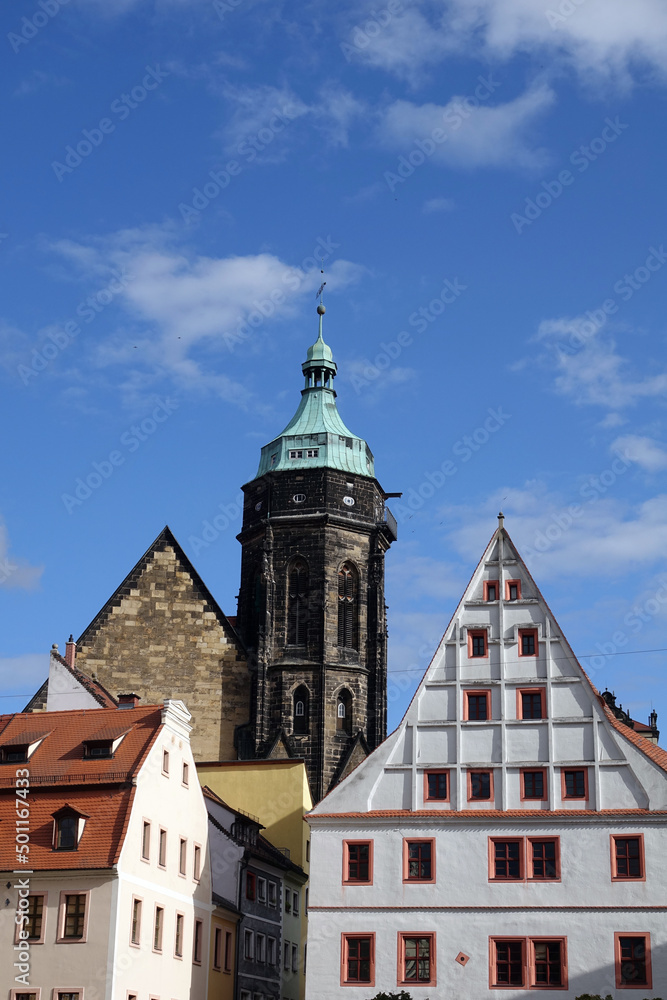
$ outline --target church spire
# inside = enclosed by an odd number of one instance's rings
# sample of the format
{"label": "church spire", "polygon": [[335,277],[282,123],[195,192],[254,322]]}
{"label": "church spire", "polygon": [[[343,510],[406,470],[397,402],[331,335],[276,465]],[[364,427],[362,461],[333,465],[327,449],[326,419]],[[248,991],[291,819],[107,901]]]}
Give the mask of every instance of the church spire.
{"label": "church spire", "polygon": [[317,307],[317,312],[319,316],[319,327],[317,341],[307,350],[307,359],[301,366],[306,380],[305,389],[321,388],[330,390],[335,393],[333,389],[333,380],[337,372],[337,366],[333,359],[333,353],[323,338],[323,317],[326,310],[321,300]]}

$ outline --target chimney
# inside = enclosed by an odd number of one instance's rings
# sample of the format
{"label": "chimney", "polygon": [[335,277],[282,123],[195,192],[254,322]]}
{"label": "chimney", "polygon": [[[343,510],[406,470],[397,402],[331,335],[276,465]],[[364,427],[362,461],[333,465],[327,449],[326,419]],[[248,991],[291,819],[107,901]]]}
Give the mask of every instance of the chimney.
{"label": "chimney", "polygon": [[74,668],[76,659],[76,643],[73,639],[73,635],[71,634],[66,644],[65,661],[70,668]]}
{"label": "chimney", "polygon": [[136,708],[140,698],[136,693],[128,693],[126,694],[118,694],[118,709],[132,709]]}

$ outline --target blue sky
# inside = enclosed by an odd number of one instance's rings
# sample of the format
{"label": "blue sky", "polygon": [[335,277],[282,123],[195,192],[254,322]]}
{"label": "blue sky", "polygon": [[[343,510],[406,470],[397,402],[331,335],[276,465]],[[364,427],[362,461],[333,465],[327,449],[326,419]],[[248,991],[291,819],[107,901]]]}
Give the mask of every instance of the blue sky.
{"label": "blue sky", "polygon": [[[496,524],[498,509],[582,663],[641,721],[654,705],[666,727],[667,503],[665,292],[667,285],[665,158],[667,10],[661,0],[429,0],[370,5],[219,0],[126,0],[110,5],[97,0],[22,0],[2,10],[4,126],[0,255],[4,279],[0,313],[5,472],[0,489],[1,703],[5,711],[19,710],[45,676],[49,646],[81,631],[167,522],[226,612],[234,614],[239,572],[239,486],[255,476],[260,448],[287,424],[298,403],[304,350],[316,335],[315,295],[323,256],[327,283],[325,332],[339,365],[338,404],[345,423],[370,443],[382,487],[405,494],[395,507],[401,536],[386,560],[390,632],[390,725],[396,725]],[[230,524],[215,536],[205,530],[221,507]]]}

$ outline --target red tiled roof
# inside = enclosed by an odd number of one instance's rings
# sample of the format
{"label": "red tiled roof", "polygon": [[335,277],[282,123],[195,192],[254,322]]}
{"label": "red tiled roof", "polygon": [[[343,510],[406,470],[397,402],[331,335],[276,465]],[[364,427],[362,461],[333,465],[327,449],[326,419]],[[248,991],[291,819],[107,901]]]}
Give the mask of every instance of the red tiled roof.
{"label": "red tiled roof", "polygon": [[31,731],[23,732],[11,738],[0,738],[0,745],[5,746],[29,746],[34,743],[49,735],[50,730],[41,730],[39,731]]}
{"label": "red tiled roof", "polygon": [[[0,839],[0,870],[13,870],[18,868],[13,837],[6,834],[13,830],[16,818],[16,773],[18,768],[29,770],[29,823],[30,869],[37,871],[44,870],[110,867],[117,862],[129,818],[135,790],[131,782],[143,763],[161,728],[162,705],[123,710],[122,728],[127,734],[118,747],[113,758],[83,758],[83,741],[98,738],[101,728],[118,733],[120,709],[97,709],[41,713],[40,720],[50,732],[25,764],[0,765],[0,828],[6,832]],[[66,805],[89,817],[77,851],[52,851],[53,814]],[[0,743],[9,738],[27,742],[26,736],[34,731],[35,715],[27,713],[0,717]]]}
{"label": "red tiled roof", "polygon": [[619,721],[601,696],[598,695],[604,711],[608,719],[615,729],[636,746],[663,770],[667,772],[667,752],[651,741],[643,737],[633,730]]}

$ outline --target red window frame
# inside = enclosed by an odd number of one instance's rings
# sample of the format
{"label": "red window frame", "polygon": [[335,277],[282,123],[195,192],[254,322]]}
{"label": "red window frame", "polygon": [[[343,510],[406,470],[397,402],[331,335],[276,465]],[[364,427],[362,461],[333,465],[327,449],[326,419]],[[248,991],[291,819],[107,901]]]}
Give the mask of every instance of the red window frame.
{"label": "red window frame", "polygon": [[[610,840],[611,862],[611,880],[623,882],[632,881],[646,881],[644,846],[644,836],[642,832],[638,834],[610,834]],[[619,874],[619,859],[618,842],[623,841],[638,841],[638,859],[639,874],[635,875],[631,874]],[[626,856],[626,861],[635,860]]]}
{"label": "red window frame", "polygon": [[531,686],[517,689],[516,695],[517,703],[517,719],[531,719],[523,715],[523,695],[529,695],[533,696],[540,695],[540,708],[541,714],[538,718],[533,718],[533,721],[538,721],[546,719],[547,715],[546,710],[546,689],[542,687]]}
{"label": "red window frame", "polygon": [[[489,988],[494,989],[531,989],[563,991],[568,989],[567,949],[567,938],[563,936],[549,936],[515,937],[499,936],[489,938]],[[552,985],[537,982],[537,967],[536,946],[546,944],[559,944],[559,973],[560,983]],[[513,946],[520,947],[521,982],[498,982],[498,946]],[[505,964],[518,965],[517,958],[505,960],[499,959]]]}
{"label": "red window frame", "polygon": [[[422,838],[412,837],[403,839],[403,883],[432,884],[436,882],[436,850],[434,838]],[[418,858],[410,858],[410,846],[428,844],[430,847],[430,877],[424,878],[417,876],[410,877],[410,862],[416,860],[421,866],[421,851],[418,847],[419,854]]]}
{"label": "red window frame", "polygon": [[[486,721],[492,719],[491,710],[491,693],[490,689],[467,689],[462,692],[464,697],[463,704],[463,721]],[[479,719],[470,714],[470,697],[479,698],[484,698],[486,706],[485,710],[486,714],[484,719]]]}
{"label": "red window frame", "polygon": [[[373,885],[373,848],[374,844],[373,840],[347,840],[343,842],[343,876],[342,883],[345,885]],[[363,846],[368,847],[368,878],[364,879],[362,878],[352,877],[350,867],[355,864],[359,864],[358,860],[350,858],[350,848],[362,847]]]}
{"label": "red window frame", "polygon": [[[561,796],[563,801],[587,801],[589,797],[588,767],[563,767],[561,770]],[[566,773],[583,772],[584,776],[584,796],[576,795],[568,796],[566,793]]]}
{"label": "red window frame", "polygon": [[[436,968],[436,932],[398,932],[397,939],[398,954],[397,969],[397,985],[402,986],[435,987],[437,983]],[[413,977],[407,979],[406,970],[406,941],[415,941],[420,941],[428,940],[429,944],[428,967],[429,979]],[[417,971],[419,975],[419,944],[416,959]]]}
{"label": "red window frame", "polygon": [[[546,768],[523,768],[520,773],[521,777],[520,800],[528,802],[543,802],[548,801],[548,782]],[[542,773],[543,791],[541,797],[527,795],[525,777],[528,774],[537,774]]]}
{"label": "red window frame", "polygon": [[[556,836],[536,836],[522,837],[500,836],[488,837],[488,881],[493,882],[547,882],[560,881],[561,877],[560,864],[560,838]],[[497,874],[496,862],[506,860],[498,856],[496,848],[500,844],[512,844],[519,845],[519,874],[510,876],[502,873]],[[535,858],[534,846],[543,844],[553,845],[553,858]],[[554,874],[536,874],[536,864],[542,863],[546,866],[549,861],[553,862]]]}
{"label": "red window frame", "polygon": [[[498,580],[490,580],[484,581],[483,588],[483,600],[486,602],[495,601],[499,600],[500,594],[500,585]],[[489,596],[489,588],[494,586],[496,595],[494,599]]]}
{"label": "red window frame", "polygon": [[[448,769],[429,769],[424,772],[424,801],[450,802],[451,789],[450,774]],[[429,776],[444,776],[446,785],[446,795],[443,797],[434,796],[430,795],[429,784]]]}
{"label": "red window frame", "polygon": [[[526,838],[526,865],[527,881],[561,881],[560,853],[560,837],[556,836],[534,836]],[[554,844],[554,859],[555,875],[545,875],[535,874],[535,867],[536,861],[545,863],[552,859],[544,858],[535,859],[534,845],[539,844]]]}
{"label": "red window frame", "polygon": [[[467,631],[467,641],[468,657],[471,658],[480,659],[488,657],[488,629],[472,629]],[[473,654],[473,639],[482,637],[484,642],[484,652],[481,654]]]}
{"label": "red window frame", "polygon": [[[355,986],[374,987],[375,983],[375,933],[341,933],[341,973],[340,982],[341,986]],[[360,941],[369,942],[369,979],[349,978],[350,961],[362,962],[366,960],[357,956],[350,957],[349,952],[350,943]]]}
{"label": "red window frame", "polygon": [[[631,932],[615,932],[614,937],[615,975],[617,989],[633,989],[652,990],[651,948],[650,933],[629,931]],[[624,942],[628,940],[635,940],[644,939],[644,947],[645,981],[635,983],[623,982]]]}
{"label": "red window frame", "polygon": [[[472,769],[467,772],[467,798],[468,802],[479,802],[488,803],[493,802],[495,797],[494,788],[494,772],[490,769]],[[489,776],[489,798],[480,798],[472,796],[472,779],[473,775],[480,775],[484,774]]]}
{"label": "red window frame", "polygon": [[[518,630],[518,656],[528,658],[533,657],[537,657],[539,653],[539,647],[538,630],[535,628],[523,628]],[[525,653],[523,650],[523,637],[532,635],[534,639],[534,653]]]}
{"label": "red window frame", "polygon": [[[522,593],[521,580],[505,580],[505,601],[516,600],[520,600],[522,597]],[[514,598],[510,597],[510,589],[513,585],[517,587],[517,596]]]}
{"label": "red window frame", "polygon": [[[525,850],[523,837],[488,837],[489,863],[489,881],[506,882],[525,881]],[[508,865],[516,860],[517,863],[517,875],[498,874],[499,865]],[[505,857],[502,856],[503,844],[507,847],[511,845],[517,848],[517,858],[508,857],[509,851],[505,850]]]}

